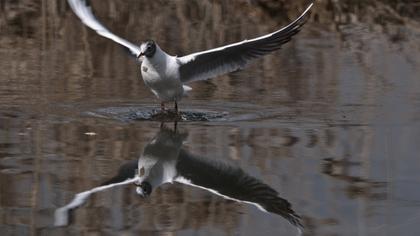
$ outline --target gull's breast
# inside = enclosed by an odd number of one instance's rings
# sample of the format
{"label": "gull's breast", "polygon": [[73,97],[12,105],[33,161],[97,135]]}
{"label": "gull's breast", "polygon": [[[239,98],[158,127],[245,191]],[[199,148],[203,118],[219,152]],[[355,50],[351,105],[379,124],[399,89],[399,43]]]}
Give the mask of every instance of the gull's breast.
{"label": "gull's breast", "polygon": [[180,100],[183,94],[182,84],[178,77],[176,73],[163,73],[156,70],[152,67],[146,64],[141,66],[141,73],[144,81],[147,87],[149,87],[152,91],[160,100],[165,101],[171,101]]}

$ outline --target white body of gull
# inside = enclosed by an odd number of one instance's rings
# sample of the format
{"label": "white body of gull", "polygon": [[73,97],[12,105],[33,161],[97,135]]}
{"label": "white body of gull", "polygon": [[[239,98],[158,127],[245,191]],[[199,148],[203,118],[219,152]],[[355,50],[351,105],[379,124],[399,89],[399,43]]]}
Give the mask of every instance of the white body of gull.
{"label": "white body of gull", "polygon": [[86,25],[101,35],[114,41],[129,49],[130,52],[142,61],[141,68],[141,73],[145,83],[161,102],[161,107],[164,111],[164,102],[175,102],[175,110],[178,111],[177,103],[191,88],[184,84],[198,80],[204,80],[216,77],[226,73],[232,72],[243,68],[253,59],[255,59],[281,48],[281,46],[289,41],[293,35],[297,34],[306,21],[306,16],[313,4],[312,2],[298,18],[288,25],[272,33],[259,37],[253,39],[231,44],[205,51],[195,53],[181,57],[169,55],[164,51],[153,41],[147,41],[138,46],[112,33],[99,22],[92,13],[91,8],[85,0],[68,0],[68,2],[74,12],[82,21]]}

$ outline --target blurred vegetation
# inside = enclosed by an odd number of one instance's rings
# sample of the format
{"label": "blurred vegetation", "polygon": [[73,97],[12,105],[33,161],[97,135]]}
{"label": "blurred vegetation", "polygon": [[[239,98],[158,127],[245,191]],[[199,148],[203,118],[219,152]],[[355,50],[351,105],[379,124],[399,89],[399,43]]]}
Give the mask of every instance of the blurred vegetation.
{"label": "blurred vegetation", "polygon": [[[393,24],[405,24],[409,22],[414,22],[419,23],[420,17],[420,2],[411,0],[319,0],[315,2],[315,9],[311,20],[326,24],[341,24],[361,22],[366,23],[375,23],[380,25]],[[35,21],[48,15],[53,15],[58,18],[62,17],[70,10],[65,0],[52,1],[24,0],[0,0],[0,34],[11,33],[22,35],[29,35],[35,32],[40,25]],[[264,20],[267,16],[273,18],[279,18],[285,20],[291,20],[311,2],[310,0],[240,0],[236,1],[216,0],[205,0],[206,4],[220,5],[229,8],[225,5],[231,5],[232,9],[246,9],[250,16],[258,17]],[[139,5],[144,5],[144,1],[138,1],[128,0],[126,4],[122,4],[118,1],[93,1],[92,2],[94,8],[108,8],[108,12],[111,14],[122,8],[131,9],[131,14],[138,14]],[[183,7],[185,11],[199,13],[200,9],[196,9],[197,3],[194,1],[176,1],[172,0],[166,1],[146,1],[149,6],[143,7],[150,10],[156,7],[160,7],[166,2],[170,2],[170,5],[178,5]],[[240,17],[244,16],[242,11]]]}

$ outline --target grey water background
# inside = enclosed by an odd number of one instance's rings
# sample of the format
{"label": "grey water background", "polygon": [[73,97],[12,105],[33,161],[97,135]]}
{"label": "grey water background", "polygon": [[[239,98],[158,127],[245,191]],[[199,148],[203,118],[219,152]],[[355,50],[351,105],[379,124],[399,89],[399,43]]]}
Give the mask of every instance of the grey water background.
{"label": "grey water background", "polygon": [[[368,0],[364,1],[324,1],[317,1],[309,21],[300,33],[280,51],[257,61],[245,69],[213,80],[193,83],[193,91],[179,104],[182,111],[194,110],[226,114],[226,119],[207,122],[180,122],[177,128],[189,134],[185,147],[192,153],[239,167],[270,186],[291,203],[294,211],[301,216],[305,235],[420,235],[420,145],[420,7],[417,1]],[[231,201],[203,190],[179,184],[165,185],[155,189],[149,198],[143,199],[135,194],[134,186],[119,187],[92,195],[82,206],[74,211],[73,223],[64,227],[54,227],[54,211],[71,201],[75,194],[95,187],[115,175],[121,165],[140,156],[144,148],[159,131],[160,124],[156,122],[121,120],[119,114],[127,111],[158,109],[158,102],[140,79],[139,65],[117,45],[86,28],[72,12],[65,1],[0,0],[0,235],[128,234],[158,235],[297,235],[296,229],[279,215],[264,213],[254,206]],[[308,5],[307,1],[218,0],[170,1],[108,1],[96,0],[91,2],[95,14],[112,31],[134,42],[152,38],[171,54],[182,55],[254,37],[272,31],[294,19]]]}

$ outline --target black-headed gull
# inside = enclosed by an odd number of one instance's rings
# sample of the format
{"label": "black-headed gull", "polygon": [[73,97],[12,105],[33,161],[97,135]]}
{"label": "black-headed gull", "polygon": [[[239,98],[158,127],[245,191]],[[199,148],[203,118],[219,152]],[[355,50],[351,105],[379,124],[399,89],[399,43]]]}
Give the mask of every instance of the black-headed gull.
{"label": "black-headed gull", "polygon": [[68,0],[68,2],[74,12],[82,21],[86,25],[101,35],[114,41],[128,48],[130,52],[142,61],[141,66],[141,72],[144,82],[157,97],[161,102],[161,108],[163,112],[165,102],[174,102],[176,112],[178,112],[178,107],[177,102],[192,88],[184,84],[194,81],[210,79],[218,76],[244,68],[252,59],[256,59],[273,51],[280,49],[282,45],[291,40],[291,37],[297,34],[306,21],[306,16],[313,4],[312,2],[298,18],[288,25],[272,33],[249,40],[244,41],[180,57],[169,55],[164,51],[153,41],[147,41],[138,46],[112,33],[99,22],[92,13],[91,8],[85,0]]}
{"label": "black-headed gull", "polygon": [[78,193],[71,202],[55,211],[55,226],[65,226],[69,224],[73,210],[85,203],[91,195],[100,192],[119,186],[131,184],[135,184],[137,193],[143,197],[147,197],[151,195],[153,190],[165,184],[177,183],[186,185],[204,190],[228,200],[255,206],[260,210],[264,212],[268,212],[282,216],[293,225],[298,228],[302,227],[300,216],[293,210],[291,205],[288,200],[281,198],[276,190],[260,180],[248,174],[242,169],[213,158],[204,157],[192,154],[182,146],[188,135],[187,133],[181,133],[162,126],[154,138],[146,145],[142,154],[137,160],[132,160],[125,163],[119,169],[118,174],[98,186],[83,192]]}

